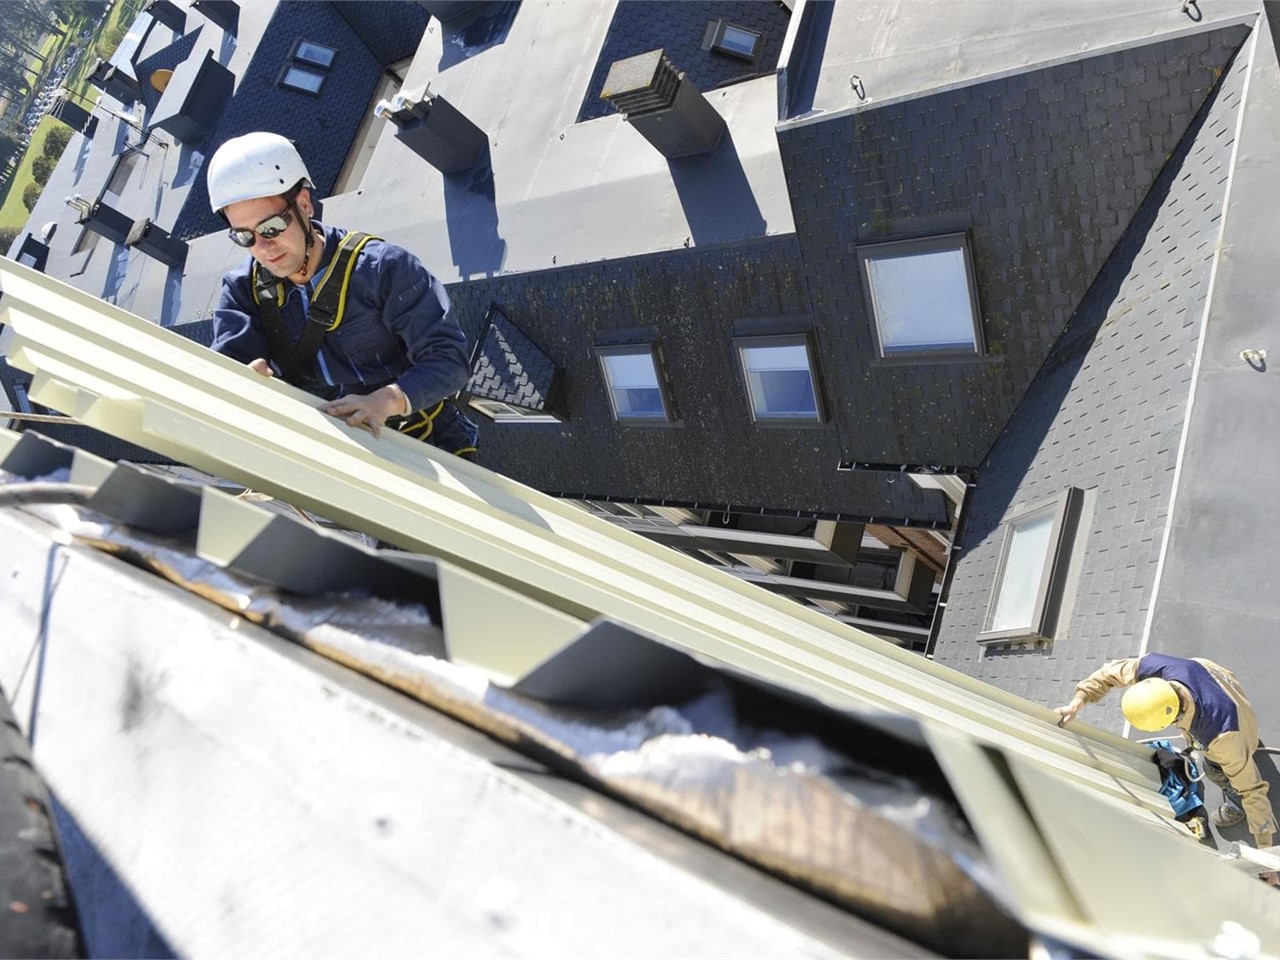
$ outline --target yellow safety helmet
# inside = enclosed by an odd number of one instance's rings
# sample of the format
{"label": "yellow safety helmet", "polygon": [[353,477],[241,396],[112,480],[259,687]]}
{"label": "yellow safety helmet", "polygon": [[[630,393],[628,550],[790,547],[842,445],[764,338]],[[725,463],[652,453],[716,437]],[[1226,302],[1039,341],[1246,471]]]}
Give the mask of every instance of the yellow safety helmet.
{"label": "yellow safety helmet", "polygon": [[1121,705],[1123,714],[1132,726],[1143,731],[1152,732],[1161,730],[1173,723],[1180,713],[1181,705],[1178,694],[1171,683],[1163,679],[1151,677],[1130,686],[1124,693]]}

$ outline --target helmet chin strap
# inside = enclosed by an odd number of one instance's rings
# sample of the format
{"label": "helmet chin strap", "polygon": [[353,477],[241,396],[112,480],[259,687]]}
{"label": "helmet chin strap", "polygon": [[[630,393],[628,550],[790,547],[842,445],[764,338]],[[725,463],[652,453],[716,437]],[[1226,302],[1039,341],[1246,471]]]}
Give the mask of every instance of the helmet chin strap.
{"label": "helmet chin strap", "polygon": [[302,265],[296,273],[290,276],[291,280],[297,278],[296,282],[306,282],[310,277],[312,270],[312,252],[315,245],[316,231],[309,217],[304,217],[296,203],[296,193],[288,201],[289,206],[292,210],[295,218],[304,231],[305,238],[304,257]]}

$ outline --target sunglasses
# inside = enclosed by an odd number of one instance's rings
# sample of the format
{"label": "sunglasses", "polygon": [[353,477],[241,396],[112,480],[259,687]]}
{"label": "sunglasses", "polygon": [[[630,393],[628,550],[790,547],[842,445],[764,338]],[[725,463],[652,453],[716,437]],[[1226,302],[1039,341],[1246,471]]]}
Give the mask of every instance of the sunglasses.
{"label": "sunglasses", "polygon": [[280,213],[264,219],[251,229],[241,229],[233,228],[229,230],[229,235],[232,241],[239,246],[246,248],[252,247],[259,237],[266,240],[273,240],[282,234],[293,223],[293,217],[287,205]]}

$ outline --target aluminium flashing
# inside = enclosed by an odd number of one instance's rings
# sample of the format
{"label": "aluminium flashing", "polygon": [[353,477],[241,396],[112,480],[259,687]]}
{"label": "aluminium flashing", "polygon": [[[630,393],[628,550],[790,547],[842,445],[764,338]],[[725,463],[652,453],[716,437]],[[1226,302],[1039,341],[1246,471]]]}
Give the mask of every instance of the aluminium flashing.
{"label": "aluminium flashing", "polygon": [[[1272,957],[1280,955],[1280,898],[1274,889],[1224,863],[1218,852],[1208,846],[1171,841],[1167,823],[1137,822],[1090,793],[1019,757],[988,748],[935,725],[927,725],[925,737],[943,767],[994,866],[1006,877],[1019,916],[1035,931],[1101,957],[1222,957],[1238,939],[1240,956]],[[1151,887],[1162,878],[1200,876],[1204,895],[1193,910],[1155,910],[1152,905],[1167,901]]]}
{"label": "aluminium flashing", "polygon": [[701,657],[717,660],[838,707],[867,707],[931,718],[1046,764],[1140,812],[1163,809],[1144,748],[1092,728],[1061,732],[1051,711],[937,665],[651,543],[489,471],[400,436],[371,437],[320,414],[319,401],[281,383],[265,379],[170,332],[8,260],[0,266],[6,321],[15,333],[11,363],[34,372],[33,397],[110,433],[141,440],[188,464],[239,482],[407,548],[431,554],[574,618],[613,618]]}

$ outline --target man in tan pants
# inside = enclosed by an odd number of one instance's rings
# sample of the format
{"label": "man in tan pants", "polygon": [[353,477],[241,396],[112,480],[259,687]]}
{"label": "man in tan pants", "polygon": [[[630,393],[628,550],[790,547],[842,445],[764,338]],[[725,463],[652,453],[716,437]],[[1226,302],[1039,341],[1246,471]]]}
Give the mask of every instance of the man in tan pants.
{"label": "man in tan pants", "polygon": [[1111,689],[1127,686],[1121,706],[1127,720],[1137,729],[1154,733],[1174,724],[1205,757],[1206,777],[1223,789],[1225,801],[1212,815],[1218,827],[1231,827],[1246,818],[1256,847],[1268,847],[1275,841],[1276,821],[1268,795],[1268,784],[1261,776],[1252,756],[1259,746],[1256,714],[1233,674],[1219,665],[1201,658],[1187,659],[1151,652],[1142,657],[1113,660],[1079,683],[1070,704],[1057,708],[1060,726],[1069,723],[1086,703],[1098,702]]}

